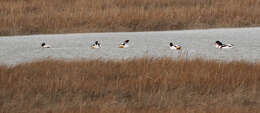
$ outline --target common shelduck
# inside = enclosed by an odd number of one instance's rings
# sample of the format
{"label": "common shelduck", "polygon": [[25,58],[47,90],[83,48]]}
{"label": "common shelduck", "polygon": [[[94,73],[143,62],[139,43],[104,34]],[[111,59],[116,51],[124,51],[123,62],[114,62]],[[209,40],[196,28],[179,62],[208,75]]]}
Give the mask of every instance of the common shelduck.
{"label": "common shelduck", "polygon": [[118,47],[119,48],[125,48],[129,47],[127,43],[129,43],[129,40],[125,40],[125,41],[121,43]]}
{"label": "common shelduck", "polygon": [[231,48],[235,45],[231,44],[223,44],[222,42],[218,41],[215,42],[215,47],[218,48],[222,49]]}
{"label": "common shelduck", "polygon": [[51,46],[50,45],[46,45],[44,42],[40,45],[44,48],[51,48]]}
{"label": "common shelduck", "polygon": [[181,50],[181,46],[179,45],[174,45],[171,41],[170,45],[169,43],[170,49],[179,50]]}
{"label": "common shelduck", "polygon": [[91,48],[95,49],[96,48],[101,48],[101,44],[97,41],[95,41],[95,43],[91,45]]}

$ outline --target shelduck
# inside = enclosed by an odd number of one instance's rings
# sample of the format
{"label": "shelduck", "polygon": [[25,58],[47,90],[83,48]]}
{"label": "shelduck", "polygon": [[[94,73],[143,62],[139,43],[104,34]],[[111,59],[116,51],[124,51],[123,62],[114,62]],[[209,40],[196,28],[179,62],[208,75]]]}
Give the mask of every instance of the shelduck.
{"label": "shelduck", "polygon": [[222,42],[218,41],[215,42],[215,46],[216,48],[225,49],[231,48],[235,45],[231,44],[223,44]]}
{"label": "shelduck", "polygon": [[175,50],[181,50],[181,46],[179,45],[174,45],[171,41],[170,45],[169,43],[170,49]]}
{"label": "shelduck", "polygon": [[129,40],[125,40],[125,41],[121,43],[118,47],[119,48],[125,48],[129,47],[128,42],[129,44]]}
{"label": "shelduck", "polygon": [[91,47],[92,49],[101,48],[101,44],[97,41],[95,41],[95,43],[91,45]]}
{"label": "shelduck", "polygon": [[47,44],[43,42],[41,45],[41,47],[46,48],[51,48],[51,46],[49,45],[45,45]]}

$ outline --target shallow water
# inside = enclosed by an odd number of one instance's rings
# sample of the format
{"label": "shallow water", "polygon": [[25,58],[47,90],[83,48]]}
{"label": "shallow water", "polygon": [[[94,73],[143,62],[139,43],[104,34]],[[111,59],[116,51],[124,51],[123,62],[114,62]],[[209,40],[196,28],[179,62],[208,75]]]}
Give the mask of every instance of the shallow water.
{"label": "shallow water", "polygon": [[[175,58],[180,55],[190,58],[199,57],[210,59],[225,60],[230,61],[235,60],[258,61],[260,58],[260,28],[237,28],[233,29],[219,29],[197,30],[171,31],[155,32],[131,32],[109,33],[95,33],[73,34],[45,35],[16,36],[6,37],[0,37],[0,64],[6,64],[10,65],[24,62],[28,62],[40,59],[52,58],[73,59],[89,58],[94,59],[98,58],[107,59],[137,58],[144,56],[161,57],[166,56]],[[214,43],[217,39],[225,43],[230,43],[235,45],[235,48],[223,50],[215,48]],[[170,50],[168,46],[169,42],[174,42],[174,44],[182,45],[182,51]],[[102,49],[92,49],[88,47],[96,40],[100,41],[102,45]],[[126,39],[130,39],[129,48],[117,48],[119,43]],[[53,47],[48,49],[39,47],[43,41],[47,43]]]}

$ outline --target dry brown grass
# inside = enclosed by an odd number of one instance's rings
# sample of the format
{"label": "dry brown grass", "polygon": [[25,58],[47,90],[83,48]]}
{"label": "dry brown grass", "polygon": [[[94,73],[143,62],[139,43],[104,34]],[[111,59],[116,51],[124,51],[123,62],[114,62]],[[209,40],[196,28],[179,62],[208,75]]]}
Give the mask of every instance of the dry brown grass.
{"label": "dry brown grass", "polygon": [[260,63],[234,62],[220,62],[209,60],[196,59],[190,60],[182,59],[174,60],[170,58],[142,58],[140,59],[134,59],[114,61],[92,60],[69,61],[55,60],[47,60],[30,63],[20,64],[13,67],[0,66],[0,113],[14,113],[18,112],[29,113],[80,113],[84,112],[95,113],[189,113],[260,113]]}
{"label": "dry brown grass", "polygon": [[50,33],[87,32],[122,31],[140,31],[163,30],[185,29],[196,28],[228,27],[235,27],[260,26],[260,0],[0,0],[0,35],[16,35],[27,34]]}

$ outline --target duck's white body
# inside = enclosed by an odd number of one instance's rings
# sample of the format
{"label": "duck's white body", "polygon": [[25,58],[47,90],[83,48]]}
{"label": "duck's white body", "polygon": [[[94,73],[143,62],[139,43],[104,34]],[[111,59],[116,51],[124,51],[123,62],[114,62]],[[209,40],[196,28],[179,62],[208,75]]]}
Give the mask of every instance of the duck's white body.
{"label": "duck's white body", "polygon": [[215,44],[216,49],[217,48],[221,48],[221,46],[217,44]]}
{"label": "duck's white body", "polygon": [[224,49],[228,49],[233,48],[233,45],[231,44],[226,44],[220,48]]}
{"label": "duck's white body", "polygon": [[169,48],[172,50],[181,50],[181,46],[179,45],[173,45],[173,43],[170,43],[169,47],[170,46]]}
{"label": "duck's white body", "polygon": [[120,43],[119,48],[126,48],[130,46],[126,44],[125,44],[121,44]]}
{"label": "duck's white body", "polygon": [[49,45],[44,45],[43,48],[51,48],[51,46]]}
{"label": "duck's white body", "polygon": [[171,46],[170,49],[175,50],[180,50],[181,48],[181,46],[177,45],[173,46]]}
{"label": "duck's white body", "polygon": [[102,46],[98,45],[93,44],[91,47],[91,48],[95,49],[98,48],[102,48],[100,47]]}

